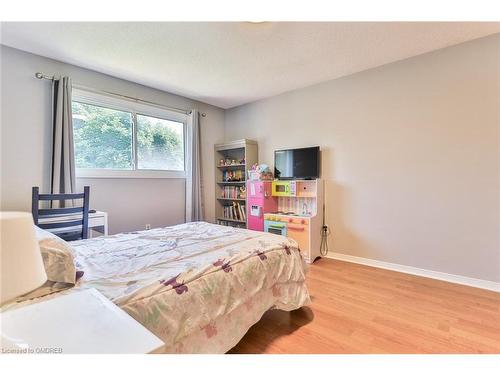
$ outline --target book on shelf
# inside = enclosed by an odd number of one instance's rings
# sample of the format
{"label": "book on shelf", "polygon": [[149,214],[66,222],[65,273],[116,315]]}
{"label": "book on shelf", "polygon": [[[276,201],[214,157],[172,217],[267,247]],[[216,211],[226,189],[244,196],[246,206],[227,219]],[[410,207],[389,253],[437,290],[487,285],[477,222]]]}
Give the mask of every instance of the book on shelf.
{"label": "book on shelf", "polygon": [[245,224],[243,223],[232,222],[223,220],[224,219],[219,219],[221,220],[217,220],[217,224],[221,225],[234,227],[241,228],[246,228]]}
{"label": "book on shelf", "polygon": [[243,205],[238,205],[239,214],[240,220],[245,221],[246,221],[246,217],[245,206]]}
{"label": "book on shelf", "polygon": [[223,218],[221,219],[226,219],[240,221],[246,221],[246,206],[243,204],[238,203],[240,202],[232,202],[232,204],[223,207]]}
{"label": "book on shelf", "polygon": [[244,192],[244,188],[243,188],[236,186],[223,186],[221,189],[221,198],[232,199],[244,199],[245,195]]}

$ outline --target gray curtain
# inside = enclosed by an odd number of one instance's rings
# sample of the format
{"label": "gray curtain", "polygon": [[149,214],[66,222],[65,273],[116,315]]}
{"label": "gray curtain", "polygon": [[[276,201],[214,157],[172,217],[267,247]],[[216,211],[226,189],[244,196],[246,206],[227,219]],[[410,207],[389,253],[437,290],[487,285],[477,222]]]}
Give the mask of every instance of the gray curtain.
{"label": "gray curtain", "polygon": [[[54,79],[52,88],[53,100],[53,108],[52,117],[53,125],[52,154],[51,189],[51,193],[74,193],[76,188],[74,153],[72,116],[72,90],[71,79],[68,77],[62,77],[59,79]],[[66,201],[66,205],[70,205],[70,201]]]}
{"label": "gray curtain", "polygon": [[201,155],[200,128],[200,116],[198,110],[192,110],[191,114],[190,125],[191,136],[190,143],[191,147],[190,148],[189,166],[187,171],[189,174],[186,180],[186,221],[200,221],[204,220],[202,193]]}

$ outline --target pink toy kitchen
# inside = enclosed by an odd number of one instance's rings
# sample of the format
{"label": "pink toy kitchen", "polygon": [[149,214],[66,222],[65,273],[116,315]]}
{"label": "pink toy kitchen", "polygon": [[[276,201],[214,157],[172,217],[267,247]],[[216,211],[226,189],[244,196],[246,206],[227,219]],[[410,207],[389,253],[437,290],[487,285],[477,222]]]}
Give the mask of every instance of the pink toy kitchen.
{"label": "pink toy kitchen", "polygon": [[[284,155],[281,159],[276,154],[283,151],[275,151],[275,176],[282,178],[270,181],[254,180],[247,180],[247,205],[248,229],[267,232],[291,238],[296,241],[306,262],[311,263],[321,255],[322,237],[325,233],[323,215],[323,187],[322,180],[313,177],[319,177],[319,160],[313,161],[317,166],[316,170],[312,166],[307,170],[299,170],[293,167],[294,160],[300,159],[302,153],[305,157],[304,149],[297,149],[293,150],[284,150],[294,152],[299,155]],[[309,163],[311,159],[311,151],[307,157]],[[303,175],[305,179],[294,178]],[[317,151],[317,159],[319,159],[319,147]]]}

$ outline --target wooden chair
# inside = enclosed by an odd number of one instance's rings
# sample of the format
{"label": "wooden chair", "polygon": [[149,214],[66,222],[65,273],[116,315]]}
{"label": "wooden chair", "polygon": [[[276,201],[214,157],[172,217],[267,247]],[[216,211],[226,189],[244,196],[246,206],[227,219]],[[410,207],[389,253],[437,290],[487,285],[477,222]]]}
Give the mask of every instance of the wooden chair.
{"label": "wooden chair", "polygon": [[[39,187],[32,187],[32,212],[34,224],[43,229],[49,230],[54,230],[54,234],[62,238],[67,241],[70,241],[88,238],[88,224],[90,187],[85,185],[83,193],[69,194],[39,194]],[[39,208],[39,201],[54,201],[77,200],[83,198],[83,206],[79,207],[51,208]],[[47,219],[46,222],[40,222],[40,219]]]}

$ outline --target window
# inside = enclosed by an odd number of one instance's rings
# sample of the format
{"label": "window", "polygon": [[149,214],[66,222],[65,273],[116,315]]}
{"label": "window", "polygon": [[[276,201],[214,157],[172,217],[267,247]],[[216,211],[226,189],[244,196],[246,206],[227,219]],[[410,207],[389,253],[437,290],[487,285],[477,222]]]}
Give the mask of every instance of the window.
{"label": "window", "polygon": [[133,139],[132,132],[132,114],[128,112],[120,111],[88,104],[72,101],[73,129],[76,168],[97,169],[133,169],[132,150]]}
{"label": "window", "polygon": [[138,169],[167,170],[184,170],[184,137],[183,124],[181,123],[164,119],[137,114],[137,139]]}
{"label": "window", "polygon": [[73,90],[73,100],[72,105],[75,163],[77,170],[77,177],[185,177],[185,139],[187,115],[156,107],[81,90]]}

